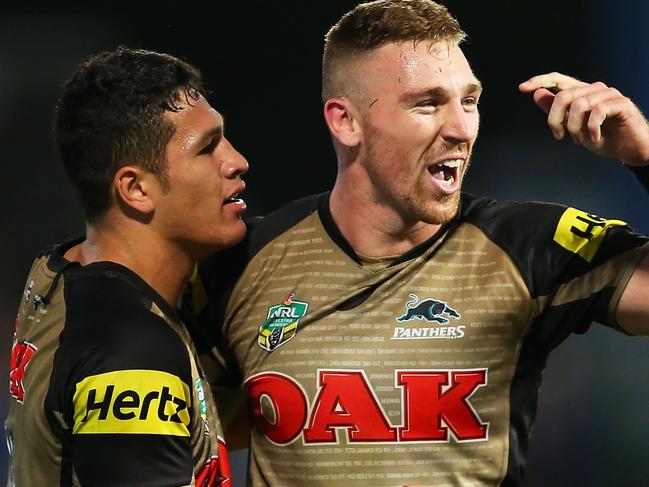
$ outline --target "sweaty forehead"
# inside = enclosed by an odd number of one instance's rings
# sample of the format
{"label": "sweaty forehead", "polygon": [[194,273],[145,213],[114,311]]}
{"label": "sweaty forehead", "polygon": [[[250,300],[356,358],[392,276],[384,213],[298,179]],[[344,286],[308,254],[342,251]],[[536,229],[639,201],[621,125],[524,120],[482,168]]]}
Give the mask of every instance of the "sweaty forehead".
{"label": "sweaty forehead", "polygon": [[201,96],[195,100],[191,98],[186,99],[183,96],[176,104],[179,110],[175,111],[169,110],[165,112],[165,117],[172,121],[177,125],[179,124],[197,122],[203,119],[216,118],[220,118],[219,114],[209,103],[204,97]]}
{"label": "sweaty forehead", "polygon": [[460,86],[478,83],[460,47],[454,42],[441,41],[432,43],[407,41],[406,42],[386,44],[359,58],[354,70],[362,74],[361,79],[364,85],[365,89],[369,91],[390,89],[396,96],[396,92],[439,87],[450,85]]}
{"label": "sweaty forehead", "polygon": [[223,117],[202,97],[197,100],[183,101],[177,105],[182,109],[175,112],[167,111],[164,117],[173,122],[175,127],[175,132],[171,139],[170,143],[175,144],[182,144],[184,148],[200,142],[205,134],[216,132],[223,127]]}

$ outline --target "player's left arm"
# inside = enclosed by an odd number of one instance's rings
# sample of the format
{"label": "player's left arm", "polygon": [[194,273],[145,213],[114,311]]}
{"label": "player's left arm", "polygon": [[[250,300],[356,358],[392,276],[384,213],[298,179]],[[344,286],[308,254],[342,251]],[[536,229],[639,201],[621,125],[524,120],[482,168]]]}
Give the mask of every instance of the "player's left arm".
{"label": "player's left arm", "polygon": [[[533,93],[534,102],[548,115],[547,122],[555,138],[563,139],[567,132],[576,143],[599,155],[620,160],[635,170],[645,187],[649,189],[649,123],[637,106],[617,90],[601,82],[587,83],[559,73],[549,73],[533,77],[518,86],[522,93]],[[629,333],[649,335],[649,254],[642,261],[632,276],[621,297],[616,312],[616,322]]]}

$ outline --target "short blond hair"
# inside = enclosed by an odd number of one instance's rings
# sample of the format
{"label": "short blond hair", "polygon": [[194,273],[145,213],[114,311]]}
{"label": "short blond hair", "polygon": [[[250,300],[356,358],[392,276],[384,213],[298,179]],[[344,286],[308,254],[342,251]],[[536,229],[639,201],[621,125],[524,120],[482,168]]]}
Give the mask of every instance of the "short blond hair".
{"label": "short blond hair", "polygon": [[459,43],[467,36],[460,28],[458,21],[449,13],[446,7],[429,0],[378,0],[360,4],[343,16],[326,34],[322,67],[322,96],[323,100],[346,95],[344,82],[338,74],[344,66],[344,62],[388,43],[408,41],[418,42],[422,41],[435,42],[444,40]]}

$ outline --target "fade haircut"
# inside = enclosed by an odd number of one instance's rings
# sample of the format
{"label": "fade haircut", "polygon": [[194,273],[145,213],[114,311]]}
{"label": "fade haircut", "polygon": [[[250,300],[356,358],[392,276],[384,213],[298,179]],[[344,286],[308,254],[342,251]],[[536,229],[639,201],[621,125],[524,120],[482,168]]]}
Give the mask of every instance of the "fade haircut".
{"label": "fade haircut", "polygon": [[388,43],[411,41],[417,43],[421,41],[433,42],[444,41],[460,43],[466,36],[455,19],[444,6],[429,0],[378,0],[360,4],[346,14],[330,29],[325,38],[322,72],[322,97],[324,102],[330,98],[350,95],[344,92],[350,88],[345,86],[347,62],[362,54]]}
{"label": "fade haircut", "polygon": [[112,180],[118,169],[126,165],[138,166],[156,175],[165,189],[168,189],[167,165],[165,149],[175,130],[175,125],[164,117],[165,111],[180,112],[183,102],[189,104],[204,95],[199,71],[192,66],[170,55],[143,50],[120,47],[115,50],[98,54],[81,63],[64,86],[56,109],[54,123],[54,137],[61,158],[67,173],[79,194],[88,223],[93,223],[102,217],[112,204]]}

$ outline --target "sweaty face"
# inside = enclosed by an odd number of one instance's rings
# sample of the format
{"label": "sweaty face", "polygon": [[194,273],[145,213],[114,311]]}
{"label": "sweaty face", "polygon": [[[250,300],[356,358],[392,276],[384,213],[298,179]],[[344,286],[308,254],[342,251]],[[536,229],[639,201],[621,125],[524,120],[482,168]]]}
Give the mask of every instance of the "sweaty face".
{"label": "sweaty face", "polygon": [[183,109],[177,112],[166,112],[166,118],[174,123],[176,130],[166,148],[168,167],[169,189],[156,205],[156,217],[161,224],[166,238],[180,245],[196,259],[235,244],[245,236],[246,229],[241,216],[246,207],[244,201],[238,197],[246,187],[240,176],[248,170],[248,163],[230,144],[224,135],[224,124],[222,116],[202,97],[198,100],[182,104]]}
{"label": "sweaty face", "polygon": [[372,198],[379,203],[394,209],[403,221],[409,224],[420,222],[439,224],[449,221],[457,211],[462,180],[468,167],[472,148],[478,133],[479,117],[477,106],[481,88],[460,48],[455,43],[441,42],[432,44],[405,42],[384,45],[363,58],[356,69],[364,70],[360,96],[354,103],[360,113],[360,123],[363,137],[360,155],[371,183]]}

